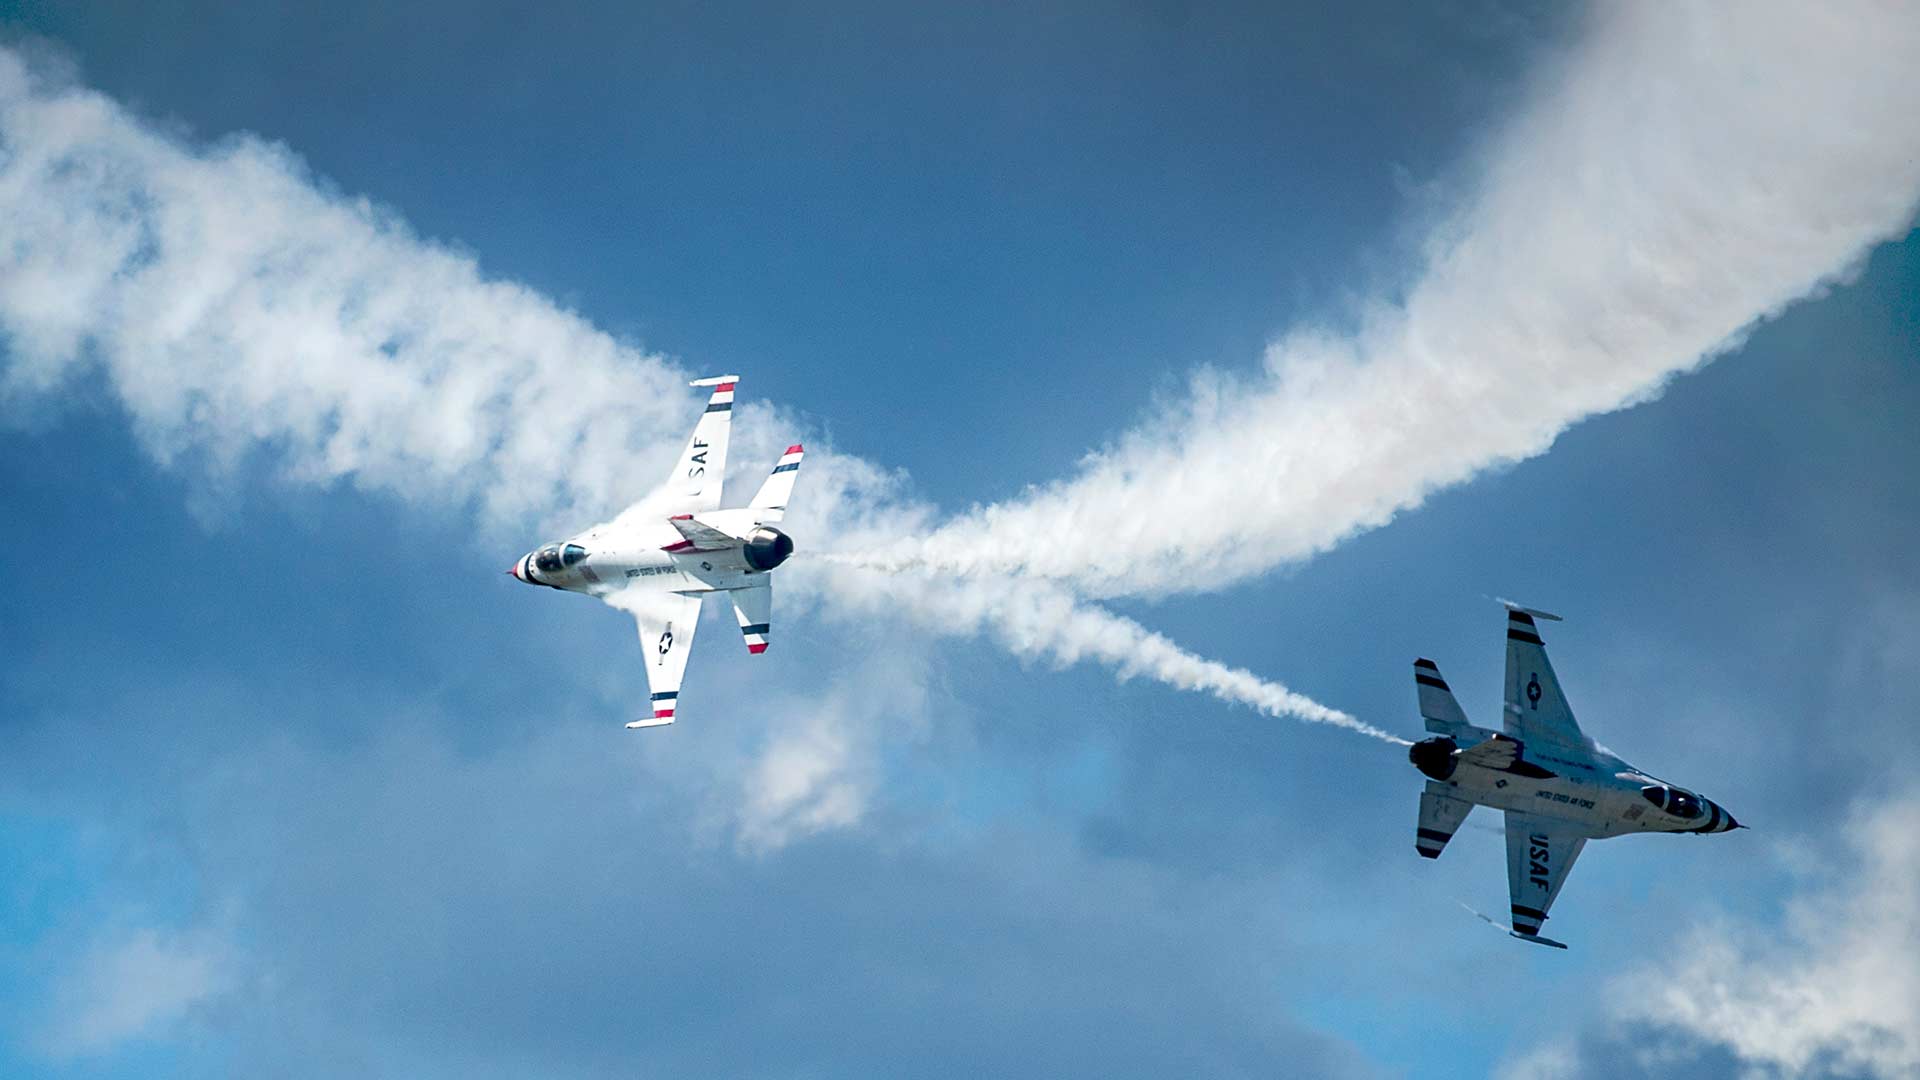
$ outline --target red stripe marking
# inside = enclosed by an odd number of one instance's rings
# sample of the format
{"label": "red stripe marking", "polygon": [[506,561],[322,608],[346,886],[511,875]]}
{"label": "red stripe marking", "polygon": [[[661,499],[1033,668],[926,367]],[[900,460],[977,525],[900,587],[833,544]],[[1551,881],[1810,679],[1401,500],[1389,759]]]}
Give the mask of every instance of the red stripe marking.
{"label": "red stripe marking", "polygon": [[794,444],[785,451],[786,454],[795,454],[803,452],[803,447],[799,444]]}
{"label": "red stripe marking", "polygon": [[690,520],[693,515],[691,514],[672,515],[668,520]]}
{"label": "red stripe marking", "polygon": [[684,540],[675,544],[663,547],[662,550],[669,553],[676,553],[681,551],[690,549],[694,546],[692,541]]}
{"label": "red stripe marking", "polygon": [[654,714],[654,718],[669,718],[673,716],[673,708],[657,710]]}
{"label": "red stripe marking", "polygon": [[749,644],[748,648],[751,654],[762,654],[767,648],[767,643],[761,643],[757,644]]}
{"label": "red stripe marking", "polygon": [[732,382],[726,382],[718,385],[715,390],[715,393],[730,392],[734,390],[736,384]]}

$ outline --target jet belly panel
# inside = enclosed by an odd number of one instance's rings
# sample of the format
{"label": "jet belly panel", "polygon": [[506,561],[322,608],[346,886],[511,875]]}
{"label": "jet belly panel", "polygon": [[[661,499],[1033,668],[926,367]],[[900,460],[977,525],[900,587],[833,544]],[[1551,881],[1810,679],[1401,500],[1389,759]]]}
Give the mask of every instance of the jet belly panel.
{"label": "jet belly panel", "polygon": [[612,552],[591,560],[602,580],[611,584],[613,588],[636,587],[657,591],[683,591],[698,585],[689,579],[672,556],[662,551],[642,549],[638,551]]}
{"label": "jet belly panel", "polygon": [[1591,830],[1600,829],[1612,814],[1606,791],[1596,785],[1562,776],[1535,778],[1464,764],[1452,778],[1460,787],[1460,797],[1494,808],[1561,818]]}

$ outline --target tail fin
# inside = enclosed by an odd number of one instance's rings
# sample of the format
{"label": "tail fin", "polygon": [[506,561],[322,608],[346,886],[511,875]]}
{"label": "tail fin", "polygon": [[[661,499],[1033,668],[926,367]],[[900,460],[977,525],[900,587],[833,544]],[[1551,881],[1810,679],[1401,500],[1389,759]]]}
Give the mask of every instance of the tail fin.
{"label": "tail fin", "polygon": [[1434,661],[1422,657],[1414,663],[1419,708],[1427,730],[1433,733],[1450,736],[1469,723]]}
{"label": "tail fin", "polygon": [[758,511],[756,518],[764,522],[777,522],[783,517],[795,483],[804,452],[802,445],[794,444],[787,449],[750,503],[749,508]]}

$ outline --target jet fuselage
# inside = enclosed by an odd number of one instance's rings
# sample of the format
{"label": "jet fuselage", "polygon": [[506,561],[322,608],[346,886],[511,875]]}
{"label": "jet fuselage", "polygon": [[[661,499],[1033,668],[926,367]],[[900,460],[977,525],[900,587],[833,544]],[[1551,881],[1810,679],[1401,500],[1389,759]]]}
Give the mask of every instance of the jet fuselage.
{"label": "jet fuselage", "polygon": [[1588,751],[1591,763],[1534,743],[1518,744],[1514,762],[1504,768],[1485,767],[1455,752],[1459,747],[1497,738],[1512,741],[1509,736],[1475,727],[1462,727],[1456,737],[1434,737],[1414,744],[1408,758],[1426,776],[1449,787],[1451,796],[1479,805],[1560,819],[1576,827],[1578,834],[1594,839],[1641,832],[1707,833],[1729,831],[1739,826],[1732,815],[1711,800],[1653,778],[1612,755],[1596,749]]}
{"label": "jet fuselage", "polygon": [[721,591],[749,587],[766,572],[750,567],[743,547],[681,554],[662,550],[681,537],[663,523],[658,530],[646,530],[649,534],[609,546],[603,538],[591,533],[548,545],[524,555],[510,570],[516,578],[527,583],[602,597],[636,583],[658,591],[686,593]]}

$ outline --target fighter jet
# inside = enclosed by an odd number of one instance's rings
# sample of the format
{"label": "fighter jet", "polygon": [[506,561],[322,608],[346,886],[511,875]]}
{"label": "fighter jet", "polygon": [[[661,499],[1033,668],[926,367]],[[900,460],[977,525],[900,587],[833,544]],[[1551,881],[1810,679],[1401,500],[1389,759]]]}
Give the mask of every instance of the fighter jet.
{"label": "fighter jet", "polygon": [[1475,805],[1504,810],[1513,938],[1562,949],[1568,946],[1539,934],[1564,880],[1588,840],[1639,832],[1714,834],[1744,827],[1714,801],[1640,771],[1594,743],[1579,729],[1546,654],[1536,619],[1559,621],[1558,616],[1509,604],[1503,730],[1497,732],[1470,725],[1434,661],[1422,657],[1413,663],[1419,708],[1431,737],[1412,745],[1410,762],[1429,779],[1420,798],[1415,850],[1425,858],[1436,859]]}
{"label": "fighter jet", "polygon": [[711,398],[666,483],[667,496],[658,518],[617,522],[541,547],[519,558],[508,572],[524,583],[597,596],[635,615],[645,659],[651,699],[648,714],[625,725],[630,729],[661,727],[674,722],[677,700],[705,595],[723,592],[730,600],[749,654],[763,654],[770,640],[771,572],[793,554],[793,540],[774,525],[783,519],[804,453],[802,445],[790,445],[746,508],[720,509],[733,402],[738,376],[728,375],[694,381],[693,386],[713,386]]}

